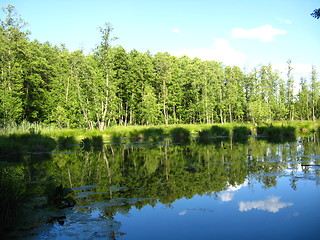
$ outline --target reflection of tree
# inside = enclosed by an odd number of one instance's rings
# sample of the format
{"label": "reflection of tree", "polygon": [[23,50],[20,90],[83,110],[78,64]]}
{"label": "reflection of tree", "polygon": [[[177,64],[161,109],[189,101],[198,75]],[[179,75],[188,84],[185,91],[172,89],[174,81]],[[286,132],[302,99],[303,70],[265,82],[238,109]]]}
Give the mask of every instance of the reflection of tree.
{"label": "reflection of tree", "polygon": [[[217,139],[210,144],[198,144],[194,142],[184,145],[170,145],[168,141],[160,144],[143,145],[143,143],[136,143],[112,145],[104,145],[102,151],[75,151],[71,153],[66,150],[58,153],[52,154],[51,158],[44,161],[35,155],[27,155],[19,171],[23,174],[22,179],[43,184],[38,184],[34,189],[37,196],[44,195],[46,182],[76,188],[93,185],[89,190],[76,190],[77,193],[85,194],[84,198],[77,199],[77,206],[86,206],[90,202],[111,202],[118,199],[140,199],[136,201],[127,201],[101,208],[104,217],[112,219],[117,212],[128,213],[133,206],[139,209],[146,205],[154,206],[158,202],[171,205],[175,200],[185,197],[190,199],[196,194],[201,195],[211,193],[217,194],[231,186],[238,186],[242,184],[248,179],[256,179],[263,184],[264,188],[274,187],[277,183],[277,174],[283,172],[288,166],[288,162],[304,162],[310,160],[297,157],[303,150],[305,155],[316,154],[320,150],[318,144],[312,141],[302,139],[299,144],[304,145],[298,152],[297,147],[294,143],[286,144],[273,144],[266,141],[250,138],[247,143],[233,142],[231,138]],[[296,190],[297,180],[292,176],[290,186]],[[126,187],[117,189],[111,187]],[[316,158],[315,163],[320,163]]]}

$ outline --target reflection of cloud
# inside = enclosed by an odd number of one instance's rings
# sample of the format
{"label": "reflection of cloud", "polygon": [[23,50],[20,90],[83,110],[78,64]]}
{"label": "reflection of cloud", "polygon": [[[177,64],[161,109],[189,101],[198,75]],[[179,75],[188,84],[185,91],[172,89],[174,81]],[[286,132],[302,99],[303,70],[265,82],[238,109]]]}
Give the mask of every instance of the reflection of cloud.
{"label": "reflection of cloud", "polygon": [[245,38],[246,39],[257,39],[261,41],[262,42],[267,42],[274,41],[276,35],[286,34],[287,33],[286,31],[277,29],[270,25],[264,25],[259,27],[251,29],[236,28],[232,29],[232,37],[235,39]]}
{"label": "reflection of cloud", "polygon": [[187,212],[187,210],[186,210],[179,212],[180,217],[181,216],[184,216]]}
{"label": "reflection of cloud", "polygon": [[268,211],[274,213],[278,212],[280,209],[286,207],[291,206],[294,204],[291,202],[280,202],[280,197],[273,196],[271,197],[270,197],[265,200],[259,201],[245,202],[241,201],[239,204],[239,209],[241,212],[244,211],[248,211],[254,209],[263,210]]}
{"label": "reflection of cloud", "polygon": [[224,191],[226,192],[222,192],[220,195],[220,197],[223,202],[227,202],[233,200],[234,194],[234,193],[229,191]]}
{"label": "reflection of cloud", "polygon": [[248,182],[246,181],[241,185],[231,186],[230,185],[226,191],[222,191],[220,194],[221,201],[226,202],[233,200],[234,196],[234,192],[241,189],[241,187],[244,187],[248,185]]}

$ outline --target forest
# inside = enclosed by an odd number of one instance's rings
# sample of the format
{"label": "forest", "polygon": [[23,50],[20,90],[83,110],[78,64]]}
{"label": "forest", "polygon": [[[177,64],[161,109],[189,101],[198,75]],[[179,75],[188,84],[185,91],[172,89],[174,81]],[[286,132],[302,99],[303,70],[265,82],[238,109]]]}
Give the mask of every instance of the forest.
{"label": "forest", "polygon": [[222,62],[204,61],[198,58],[192,59],[186,56],[176,57],[169,54],[160,52],[153,55],[149,52],[142,53],[134,49],[128,52],[122,47],[116,45],[111,24],[107,23],[100,28],[101,40],[89,55],[80,50],[70,52],[64,45],[54,46],[48,42],[43,43],[29,39],[30,34],[23,19],[18,15],[14,6],[10,5],[4,9],[6,17],[0,20],[0,79],[0,125],[18,124],[23,121],[50,124],[60,127],[96,129],[102,130],[111,125],[149,125],[187,123],[266,122],[278,120],[319,120],[320,110],[320,90],[316,67],[310,68],[310,76],[301,78],[299,87],[294,85],[292,61],[288,60],[286,78],[281,77],[279,72],[273,69],[271,64],[257,66],[248,73],[237,66],[225,66]]}

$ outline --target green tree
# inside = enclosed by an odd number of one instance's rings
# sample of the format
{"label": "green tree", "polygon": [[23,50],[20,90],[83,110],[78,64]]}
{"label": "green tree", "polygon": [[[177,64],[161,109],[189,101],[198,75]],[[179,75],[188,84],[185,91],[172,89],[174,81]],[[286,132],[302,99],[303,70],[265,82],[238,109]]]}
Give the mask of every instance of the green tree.
{"label": "green tree", "polygon": [[310,109],[311,111],[310,104],[310,92],[305,78],[301,78],[300,81],[300,87],[299,92],[297,96],[296,107],[296,116],[301,120],[309,120],[312,115]]}
{"label": "green tree", "polygon": [[111,36],[113,29],[110,23],[106,23],[105,26],[100,28],[100,31],[102,39],[95,52],[95,55],[99,64],[100,71],[96,75],[95,82],[95,86],[94,90],[96,91],[94,97],[96,107],[95,110],[95,115],[97,123],[99,129],[103,130],[107,126],[109,126],[113,117],[116,112],[115,108],[118,104],[116,103],[118,100],[116,96],[116,84],[113,82],[111,80],[113,72],[112,71],[112,60],[110,55],[111,47],[111,42],[118,38]]}
{"label": "green tree", "polygon": [[153,88],[147,84],[145,84],[143,92],[142,99],[141,103],[139,104],[140,110],[140,115],[141,123],[147,125],[152,124],[156,124],[158,123],[159,115],[160,115],[159,104],[157,103],[157,99],[154,92]]}
{"label": "green tree", "polygon": [[288,117],[286,117],[290,120],[294,120],[294,110],[295,112],[294,105],[294,80],[292,74],[293,67],[292,67],[291,63],[292,63],[290,59],[287,62],[288,71],[287,73],[286,92],[286,102],[288,109]]}
{"label": "green tree", "polygon": [[14,6],[10,5],[2,9],[6,15],[6,19],[0,19],[0,64],[1,74],[0,97],[0,122],[7,123],[12,123],[21,121],[23,116],[23,75],[22,77],[23,70],[22,63],[25,59],[25,54],[24,54],[27,44],[27,37],[30,32],[21,30],[26,26],[26,24],[17,13]]}
{"label": "green tree", "polygon": [[155,56],[154,61],[154,65],[156,73],[156,78],[158,82],[158,83],[161,87],[160,89],[161,95],[159,100],[162,104],[163,122],[167,125],[169,124],[169,120],[168,93],[168,85],[171,84],[172,78],[172,71],[173,59],[167,52],[165,53],[157,53]]}
{"label": "green tree", "polygon": [[320,91],[320,86],[319,82],[317,78],[317,72],[315,66],[312,66],[311,79],[311,100],[312,118],[314,122],[319,116],[319,109]]}

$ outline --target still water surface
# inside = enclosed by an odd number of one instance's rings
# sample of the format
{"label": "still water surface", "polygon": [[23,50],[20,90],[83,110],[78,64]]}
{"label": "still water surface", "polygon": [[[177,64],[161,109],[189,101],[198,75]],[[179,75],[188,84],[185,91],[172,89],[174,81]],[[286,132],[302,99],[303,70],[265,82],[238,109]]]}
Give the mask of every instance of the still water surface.
{"label": "still water surface", "polygon": [[[34,190],[29,221],[12,236],[23,239],[239,239],[320,239],[320,148],[318,139],[311,137],[305,137],[291,143],[274,144],[263,139],[251,138],[244,142],[236,142],[231,139],[219,139],[212,143],[200,144],[195,141],[187,144],[173,144],[165,141],[160,143],[148,143],[104,144],[102,150],[79,151],[75,149],[57,151],[50,154],[30,154],[23,163],[11,167],[21,173],[27,187]],[[45,207],[47,189],[60,185],[73,190],[70,196],[76,200],[76,206],[57,210],[51,207]]]}

